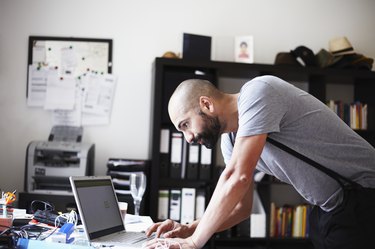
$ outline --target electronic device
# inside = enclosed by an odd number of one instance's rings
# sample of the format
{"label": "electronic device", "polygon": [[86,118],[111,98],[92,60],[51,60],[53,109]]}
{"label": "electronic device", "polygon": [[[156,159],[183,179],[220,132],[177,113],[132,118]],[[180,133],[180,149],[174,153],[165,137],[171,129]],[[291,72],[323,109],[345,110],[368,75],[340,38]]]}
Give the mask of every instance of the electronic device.
{"label": "electronic device", "polygon": [[74,175],[78,176],[93,175],[94,165],[95,144],[81,143],[82,133],[82,127],[58,126],[53,127],[48,141],[31,141],[27,147],[26,162],[25,191],[32,193],[59,194],[63,195],[72,194],[68,176]]}
{"label": "electronic device", "polygon": [[61,216],[55,212],[51,210],[37,210],[33,215],[33,219],[39,222],[54,226],[61,227],[65,224],[67,223],[67,219]]}
{"label": "electronic device", "polygon": [[143,243],[150,239],[146,237],[145,233],[141,232],[130,232],[126,231],[119,207],[117,197],[115,193],[111,177],[109,176],[85,176],[81,177],[77,176],[70,176],[70,181],[81,219],[87,238],[93,246],[113,246],[117,244],[121,244],[121,247],[126,246],[126,248],[141,248]]}

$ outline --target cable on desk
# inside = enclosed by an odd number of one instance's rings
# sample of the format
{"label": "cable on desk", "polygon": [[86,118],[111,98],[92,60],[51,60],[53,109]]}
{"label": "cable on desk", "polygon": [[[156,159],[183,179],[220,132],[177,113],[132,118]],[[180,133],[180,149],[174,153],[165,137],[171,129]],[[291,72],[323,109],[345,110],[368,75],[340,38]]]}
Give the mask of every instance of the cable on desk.
{"label": "cable on desk", "polygon": [[37,205],[43,204],[44,205],[44,209],[42,210],[47,211],[53,211],[55,210],[55,206],[53,204],[46,201],[38,200],[33,200],[30,205],[30,211],[32,214],[36,212],[39,209]]}

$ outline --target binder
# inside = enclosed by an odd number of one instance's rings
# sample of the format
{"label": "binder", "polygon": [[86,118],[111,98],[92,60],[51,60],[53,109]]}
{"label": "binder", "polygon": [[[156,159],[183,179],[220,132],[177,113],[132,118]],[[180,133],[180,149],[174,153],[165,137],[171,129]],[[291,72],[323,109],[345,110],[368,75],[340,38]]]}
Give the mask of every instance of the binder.
{"label": "binder", "polygon": [[195,207],[196,189],[194,188],[182,188],[181,199],[181,224],[189,224],[193,222],[195,217]]}
{"label": "binder", "polygon": [[171,141],[171,149],[170,170],[170,177],[176,179],[181,179],[182,156],[183,137],[182,133],[178,132],[172,132]]}
{"label": "binder", "polygon": [[182,146],[182,156],[181,161],[182,159],[181,166],[181,174],[180,178],[183,179],[187,178],[186,177],[187,165],[188,164],[187,160],[188,154],[189,144],[183,137],[182,141],[183,145]]}
{"label": "binder", "polygon": [[170,199],[169,214],[169,218],[176,221],[180,221],[181,202],[181,190],[179,189],[172,189],[170,192]]}
{"label": "binder", "polygon": [[158,220],[163,220],[168,219],[168,215],[169,199],[169,191],[167,190],[159,190],[158,203]]}
{"label": "binder", "polygon": [[198,178],[199,157],[199,145],[197,144],[189,144],[188,159],[187,167],[186,178],[190,180],[197,180]]}
{"label": "binder", "polygon": [[258,190],[254,190],[253,197],[252,212],[250,216],[250,237],[253,238],[262,238],[266,237],[266,214],[261,200],[257,191]]}
{"label": "binder", "polygon": [[203,190],[198,190],[196,196],[195,214],[195,219],[199,219],[203,216],[205,209],[206,205],[205,196],[205,191]]}
{"label": "binder", "polygon": [[168,177],[169,163],[169,150],[170,134],[170,130],[168,129],[161,129],[160,138],[160,162],[159,173],[160,178],[166,178]]}
{"label": "binder", "polygon": [[199,179],[204,180],[210,180],[211,176],[211,170],[212,154],[212,150],[205,147],[206,146],[201,146],[201,155],[199,169]]}

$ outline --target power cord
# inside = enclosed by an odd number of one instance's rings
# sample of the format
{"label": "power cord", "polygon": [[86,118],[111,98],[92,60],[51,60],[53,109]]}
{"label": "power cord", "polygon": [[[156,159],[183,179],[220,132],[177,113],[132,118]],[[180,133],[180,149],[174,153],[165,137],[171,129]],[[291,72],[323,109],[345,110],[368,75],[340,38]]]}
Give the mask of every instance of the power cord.
{"label": "power cord", "polygon": [[[77,225],[78,221],[78,214],[73,210],[68,213],[64,213],[57,215],[53,222],[55,226],[51,232],[51,228],[43,227],[33,224],[29,224],[21,226],[8,226],[0,225],[0,227],[4,228],[0,233],[0,249],[5,242],[8,248],[16,248],[19,238],[26,239],[45,240],[53,235],[59,228],[62,224],[61,225],[62,220],[64,224],[70,223],[70,232],[74,230]],[[36,211],[40,211],[40,208],[44,209],[43,212],[50,213],[56,212],[54,205],[48,202],[39,200],[33,200],[30,205],[30,212],[34,214]],[[68,236],[65,237],[68,239]]]}
{"label": "power cord", "polygon": [[77,226],[78,221],[78,217],[77,213],[73,210],[72,210],[68,213],[63,213],[56,217],[55,220],[55,227],[57,227],[61,226],[61,220],[60,218],[64,219],[66,222],[64,223],[73,223],[75,227],[76,226]]}

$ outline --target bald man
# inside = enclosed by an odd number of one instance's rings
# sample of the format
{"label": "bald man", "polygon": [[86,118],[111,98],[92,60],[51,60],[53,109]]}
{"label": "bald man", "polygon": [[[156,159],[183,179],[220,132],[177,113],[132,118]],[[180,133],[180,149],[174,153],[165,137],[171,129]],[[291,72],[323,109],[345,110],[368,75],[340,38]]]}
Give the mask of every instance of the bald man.
{"label": "bald man", "polygon": [[[168,109],[171,120],[175,127],[182,132],[189,143],[198,143],[212,149],[221,134],[221,148],[226,167],[219,179],[209,204],[202,218],[188,225],[183,225],[171,220],[157,223],[149,228],[147,235],[156,232],[157,237],[163,234],[165,238],[174,238],[171,248],[201,248],[214,233],[227,229],[247,218],[251,213],[253,186],[253,174],[255,169],[264,172],[292,185],[308,202],[315,206],[310,216],[310,236],[316,248],[365,248],[369,245],[374,245],[373,226],[375,219],[375,176],[375,149],[345,124],[341,119],[324,104],[309,94],[276,77],[270,76],[260,76],[246,83],[238,94],[229,94],[220,91],[208,81],[192,79],[182,82],[176,89],[169,102]],[[274,140],[292,149],[336,173],[338,179],[329,175],[274,144],[269,139]],[[365,211],[369,213],[367,217],[372,223],[360,222],[345,218],[354,216]],[[348,189],[359,189],[360,197],[345,194]],[[354,212],[348,205],[360,203],[359,212]],[[158,247],[159,239],[148,243],[148,248]],[[346,221],[341,224],[331,224],[335,220]],[[343,218],[335,217],[341,214]]]}

